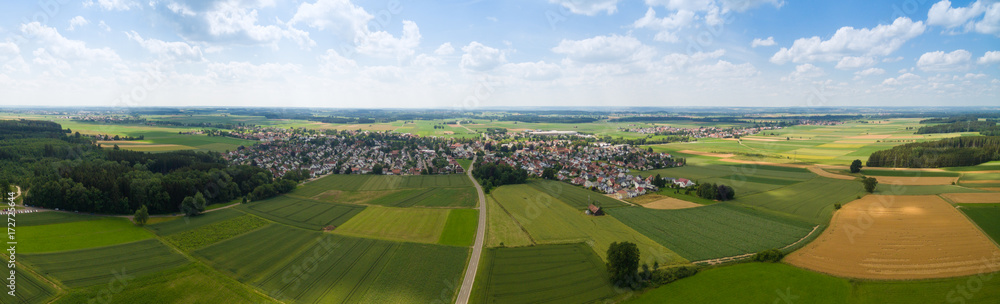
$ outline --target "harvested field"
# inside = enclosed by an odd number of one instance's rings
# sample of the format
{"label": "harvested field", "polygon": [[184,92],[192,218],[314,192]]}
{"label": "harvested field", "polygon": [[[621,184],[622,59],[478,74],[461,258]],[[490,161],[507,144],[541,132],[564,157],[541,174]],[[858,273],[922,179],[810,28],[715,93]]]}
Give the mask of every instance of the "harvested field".
{"label": "harvested field", "polygon": [[1000,197],[995,193],[945,193],[947,194],[940,194],[945,198],[959,204],[966,203],[1000,203]]}
{"label": "harvested field", "polygon": [[965,184],[983,184],[1000,183],[1000,180],[963,180],[962,183]]}
{"label": "harvested field", "polygon": [[950,185],[954,182],[956,182],[958,178],[954,177],[916,177],[894,176],[878,176],[876,177],[880,184],[907,185]]}
{"label": "harvested field", "polygon": [[670,197],[664,197],[664,198],[654,201],[640,205],[646,208],[666,210],[691,208],[704,206],[703,205],[682,200]]}
{"label": "harvested field", "polygon": [[[1000,260],[992,258],[1000,255],[1000,250],[974,225],[952,206],[937,196],[895,196],[869,195],[846,205],[834,215],[830,227],[812,243],[788,256],[785,261],[795,266],[843,277],[871,279],[917,279],[940,278],[976,274],[1000,267]],[[990,265],[983,265],[984,258],[989,260]]]}
{"label": "harvested field", "polygon": [[786,167],[797,168],[807,168],[810,166],[799,164],[794,164],[778,163],[759,161],[755,161],[739,159],[725,158],[720,161],[743,164],[759,165],[774,166]]}
{"label": "harvested field", "polygon": [[884,139],[889,137],[892,135],[862,135],[860,136],[856,136],[848,137],[846,138],[853,139]]}
{"label": "harvested field", "polygon": [[857,178],[853,176],[832,173],[824,170],[819,167],[813,166],[807,168],[808,170],[818,175],[825,177],[837,179],[848,180],[853,180]]}
{"label": "harvested field", "polygon": [[730,158],[735,156],[735,154],[714,153],[690,150],[683,150],[678,152],[687,154],[691,154],[705,156],[724,158]]}

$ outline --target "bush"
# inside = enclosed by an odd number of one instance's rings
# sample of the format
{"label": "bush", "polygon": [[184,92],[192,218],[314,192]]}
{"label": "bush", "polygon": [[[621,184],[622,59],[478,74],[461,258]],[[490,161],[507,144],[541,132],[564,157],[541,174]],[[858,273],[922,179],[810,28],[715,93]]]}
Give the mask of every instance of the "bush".
{"label": "bush", "polygon": [[636,287],[638,277],[638,273],[640,254],[639,250],[636,244],[629,242],[613,242],[609,247],[607,253],[608,261],[606,265],[611,278],[612,283],[619,287]]}
{"label": "bush", "polygon": [[680,279],[695,275],[699,270],[699,268],[695,266],[682,266],[680,267],[673,267],[654,270],[650,282],[654,287],[670,283]]}
{"label": "bush", "polygon": [[751,261],[756,262],[777,262],[781,260],[784,256],[783,252],[777,249],[769,249],[771,250],[766,250],[758,253],[752,256]]}
{"label": "bush", "polygon": [[838,210],[842,208],[842,204],[838,203],[836,203],[835,205],[834,203],[835,210]]}

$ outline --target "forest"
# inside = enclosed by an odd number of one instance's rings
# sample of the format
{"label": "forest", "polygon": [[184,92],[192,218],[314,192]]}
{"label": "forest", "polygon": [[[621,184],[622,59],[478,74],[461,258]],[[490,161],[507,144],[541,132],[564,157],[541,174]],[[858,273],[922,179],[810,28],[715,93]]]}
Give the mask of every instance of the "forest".
{"label": "forest", "polygon": [[964,166],[971,166],[1000,159],[1000,136],[962,136],[964,137],[949,138],[936,141],[913,143],[897,146],[887,150],[876,151],[869,156],[866,166],[871,167],[895,167],[928,168]]}
{"label": "forest", "polygon": [[526,170],[520,168],[516,168],[506,164],[502,163],[483,162],[474,167],[471,174],[477,179],[482,186],[484,192],[489,193],[491,189],[503,185],[524,183],[527,179],[528,175]]}
{"label": "forest", "polygon": [[997,126],[995,121],[978,121],[974,120],[970,121],[958,121],[950,123],[927,126],[920,127],[915,134],[949,133],[960,132],[979,132],[985,135],[990,132],[995,132],[1000,130]]}

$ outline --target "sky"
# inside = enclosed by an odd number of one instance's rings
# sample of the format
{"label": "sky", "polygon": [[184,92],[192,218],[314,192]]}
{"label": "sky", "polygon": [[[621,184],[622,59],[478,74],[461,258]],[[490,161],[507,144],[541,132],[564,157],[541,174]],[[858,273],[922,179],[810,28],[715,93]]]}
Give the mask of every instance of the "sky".
{"label": "sky", "polygon": [[1000,1],[905,0],[901,1],[681,0],[508,0],[500,1],[322,0],[42,0],[3,2],[0,8],[0,105],[148,107],[153,106],[221,106],[367,108],[444,108],[465,110],[507,106],[596,106],[619,107],[722,106],[824,107],[837,106],[1000,106]]}

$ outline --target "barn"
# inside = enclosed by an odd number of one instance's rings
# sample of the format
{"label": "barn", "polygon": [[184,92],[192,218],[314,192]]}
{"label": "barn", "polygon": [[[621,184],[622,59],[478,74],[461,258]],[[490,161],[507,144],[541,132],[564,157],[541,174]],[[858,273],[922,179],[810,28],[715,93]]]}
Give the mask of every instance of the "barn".
{"label": "barn", "polygon": [[604,215],[602,208],[591,203],[588,207],[587,214],[590,215],[599,216]]}

